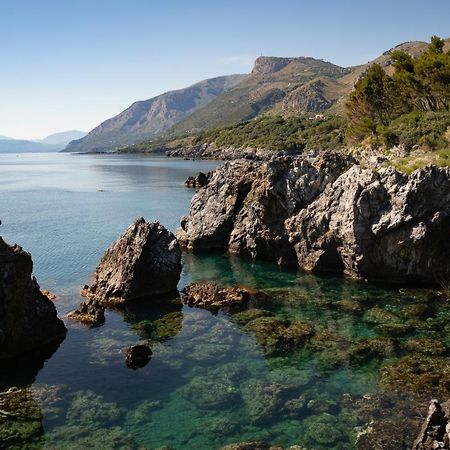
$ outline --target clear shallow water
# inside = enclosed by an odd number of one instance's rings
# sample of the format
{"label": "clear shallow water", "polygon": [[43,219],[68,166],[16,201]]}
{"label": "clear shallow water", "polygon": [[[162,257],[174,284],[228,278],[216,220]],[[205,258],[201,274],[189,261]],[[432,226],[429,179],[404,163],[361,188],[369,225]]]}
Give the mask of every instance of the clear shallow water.
{"label": "clear shallow water", "polygon": [[[261,289],[269,295],[246,311],[222,311],[216,314],[175,304],[162,311],[146,307],[108,312],[105,326],[93,330],[69,321],[67,338],[39,371],[26,365],[0,376],[3,389],[13,386],[24,387],[22,405],[30,405],[24,418],[16,420],[17,434],[23,437],[16,448],[138,448],[215,449],[233,442],[257,440],[286,445],[300,444],[312,449],[353,449],[356,436],[370,419],[366,406],[363,415],[350,399],[388,394],[387,416],[405,416],[395,409],[410,397],[395,398],[381,381],[380,370],[413,353],[403,346],[413,338],[430,339],[449,345],[447,327],[449,313],[446,306],[431,306],[423,293],[398,292],[335,278],[320,278],[277,268],[274,264],[248,262],[218,254],[199,256],[185,254],[180,288],[192,281],[211,281],[221,284],[239,284]],[[140,156],[38,154],[32,155],[0,155],[0,234],[9,242],[17,242],[32,253],[39,285],[62,297],[55,303],[62,317],[81,301],[78,291],[87,282],[105,248],[138,216],[160,221],[173,231],[187,210],[193,192],[182,185],[187,176],[216,167],[216,162],[180,160]],[[152,341],[153,357],[147,367],[134,371],[125,367],[123,350],[141,340]],[[412,317],[411,306],[424,309]],[[370,338],[371,348],[358,344]],[[388,380],[395,385],[396,371]]]}

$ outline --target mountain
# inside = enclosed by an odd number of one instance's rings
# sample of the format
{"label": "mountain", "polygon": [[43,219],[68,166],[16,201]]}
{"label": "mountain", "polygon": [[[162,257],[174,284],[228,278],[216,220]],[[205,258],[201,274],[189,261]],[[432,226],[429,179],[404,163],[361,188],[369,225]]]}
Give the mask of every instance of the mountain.
{"label": "mountain", "polygon": [[[391,55],[393,50],[403,50],[415,57],[428,48],[428,43],[417,41],[403,43],[387,51],[372,61],[358,66],[345,68],[323,60],[310,57],[260,57],[256,59],[252,72],[248,75],[235,75],[206,80],[185,89],[169,92],[149,100],[137,102],[118,115],[104,122],[92,131],[83,139],[71,142],[64,151],[83,151],[110,150],[128,145],[161,138],[168,139],[193,134],[203,130],[233,125],[265,114],[298,115],[317,113],[326,111],[332,114],[344,115],[346,101],[356,82],[372,63],[379,63],[389,74],[393,71]],[[450,48],[450,39],[446,39],[445,52]]]}
{"label": "mountain", "polygon": [[11,137],[0,136],[0,153],[20,153],[43,152],[54,152],[62,150],[71,140],[85,136],[85,132],[75,130],[56,133],[39,140],[25,140],[10,138]]}
{"label": "mountain", "polygon": [[70,142],[64,151],[78,152],[113,149],[121,146],[140,142],[160,136],[172,126],[199,109],[203,107],[244,79],[246,75],[229,75],[205,80],[183,89],[168,92],[148,100],[135,102],[128,108],[116,116],[107,120],[94,129],[83,138]]}
{"label": "mountain", "polygon": [[33,141],[11,139],[7,138],[8,139],[0,139],[0,153],[21,153],[44,152],[55,152],[61,150],[61,145],[51,145]]}
{"label": "mountain", "polygon": [[[352,69],[344,68],[325,61],[309,57],[284,58],[280,57],[260,57],[256,59],[254,67],[250,75],[240,83],[202,108],[174,126],[169,132],[175,135],[184,134],[210,128],[231,125],[244,120],[248,120],[273,109],[294,112],[321,111],[328,108],[342,93],[343,88],[339,82],[340,78],[350,73]],[[310,91],[314,98],[310,101],[304,99]]]}
{"label": "mountain", "polygon": [[76,139],[80,139],[87,135],[87,132],[76,130],[71,130],[69,131],[61,132],[52,134],[44,138],[37,141],[43,144],[57,145],[59,146],[64,147],[71,141]]}

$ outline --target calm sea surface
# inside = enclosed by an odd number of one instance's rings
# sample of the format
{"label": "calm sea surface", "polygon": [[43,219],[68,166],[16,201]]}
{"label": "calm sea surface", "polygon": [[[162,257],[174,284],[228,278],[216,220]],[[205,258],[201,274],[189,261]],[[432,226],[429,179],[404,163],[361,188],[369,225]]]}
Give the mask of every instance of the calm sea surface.
{"label": "calm sea surface", "polygon": [[[363,320],[363,313],[376,304],[387,305],[391,314],[401,316],[404,300],[401,293],[336,278],[321,278],[278,269],[275,265],[249,262],[221,255],[194,256],[186,253],[180,289],[191,281],[212,281],[222,284],[241,284],[265,290],[271,298],[247,311],[224,311],[215,315],[203,310],[174,306],[164,311],[147,308],[119,312],[108,311],[105,326],[93,329],[67,321],[67,338],[39,370],[26,365],[10,371],[0,381],[5,389],[11,386],[24,387],[32,410],[37,409],[43,416],[28,413],[17,424],[17,434],[22,439],[15,448],[76,448],[217,449],[229,443],[255,440],[286,445],[300,444],[315,449],[350,449],[361,424],[360,419],[342,406],[342,396],[379,393],[379,368],[393,360],[389,354],[349,365],[351,344],[359,339],[377,337],[376,321]],[[190,175],[217,167],[216,162],[167,159],[163,157],[53,154],[4,155],[0,156],[0,234],[10,243],[16,242],[32,253],[35,274],[41,287],[58,294],[56,305],[61,318],[80,303],[79,289],[87,283],[105,249],[138,217],[159,221],[174,232],[194,193],[183,186],[184,180]],[[142,340],[152,342],[153,358],[147,366],[138,370],[129,370],[124,364],[124,349]],[[315,341],[306,347],[282,340],[289,325],[315,327]]]}

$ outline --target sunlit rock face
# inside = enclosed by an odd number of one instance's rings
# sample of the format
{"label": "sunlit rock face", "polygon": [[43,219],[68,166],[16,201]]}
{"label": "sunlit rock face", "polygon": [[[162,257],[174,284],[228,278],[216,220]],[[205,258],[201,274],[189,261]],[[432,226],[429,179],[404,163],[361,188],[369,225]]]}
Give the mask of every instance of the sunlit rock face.
{"label": "sunlit rock face", "polygon": [[82,295],[88,298],[97,300],[105,305],[119,305],[131,301],[141,299],[156,299],[177,293],[177,286],[181,272],[181,251],[175,236],[158,222],[149,223],[142,218],[134,222],[118,240],[109,247],[101,259],[93,277],[93,285],[83,287]]}

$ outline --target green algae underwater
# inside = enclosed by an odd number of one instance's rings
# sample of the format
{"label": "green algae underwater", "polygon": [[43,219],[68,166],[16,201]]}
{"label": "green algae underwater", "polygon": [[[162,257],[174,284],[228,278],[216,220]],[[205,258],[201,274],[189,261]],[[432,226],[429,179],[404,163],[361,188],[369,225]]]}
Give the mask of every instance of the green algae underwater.
{"label": "green algae underwater", "polygon": [[[321,277],[280,269],[274,264],[246,261],[220,254],[196,255],[185,253],[180,290],[193,280],[252,287],[267,294],[245,308],[228,308],[214,312],[182,306],[176,299],[161,309],[145,305],[107,312],[105,326],[91,329],[69,321],[67,339],[59,346],[0,367],[0,449],[218,449],[233,442],[262,441],[287,447],[296,444],[308,449],[409,449],[416,435],[430,398],[447,399],[450,395],[450,305],[429,291],[393,289],[332,277]],[[14,205],[0,197],[0,208],[21,219],[6,221],[5,234],[32,252],[39,284],[59,294],[56,305],[62,317],[80,301],[78,290],[87,281],[101,253],[135,216],[143,215],[149,220],[160,217],[174,230],[181,215],[186,212],[192,192],[181,187],[186,176],[195,172],[193,163],[158,159],[79,156],[73,169],[67,170],[67,156],[49,156],[45,163],[50,168],[43,179],[37,172],[26,187],[16,173],[18,184],[10,192]],[[139,342],[149,342],[154,353],[148,365],[135,371],[126,367],[124,349]],[[97,180],[89,192],[62,185],[81,175]],[[58,202],[69,220],[54,223],[54,202]],[[31,195],[39,195],[39,218],[24,200]],[[54,234],[60,235],[72,256],[57,251]],[[97,185],[109,187],[105,195],[92,192]],[[7,161],[23,170],[23,162]],[[115,218],[108,221],[106,210]],[[161,166],[167,172],[162,179]]]}

